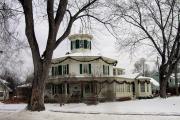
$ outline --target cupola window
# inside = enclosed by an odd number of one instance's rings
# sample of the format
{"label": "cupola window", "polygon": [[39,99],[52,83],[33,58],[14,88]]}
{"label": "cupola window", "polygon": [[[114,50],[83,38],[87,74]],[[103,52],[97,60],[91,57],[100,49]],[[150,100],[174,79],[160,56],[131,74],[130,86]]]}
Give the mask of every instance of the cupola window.
{"label": "cupola window", "polygon": [[87,40],[74,40],[76,41],[71,41],[71,50],[82,48],[87,49],[91,49],[91,42]]}

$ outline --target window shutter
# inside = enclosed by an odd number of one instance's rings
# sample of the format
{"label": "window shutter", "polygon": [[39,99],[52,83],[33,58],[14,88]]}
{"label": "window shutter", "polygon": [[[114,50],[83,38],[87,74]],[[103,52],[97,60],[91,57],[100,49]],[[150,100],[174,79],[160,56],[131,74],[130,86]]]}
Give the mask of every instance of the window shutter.
{"label": "window shutter", "polygon": [[82,64],[80,64],[80,74],[82,74]]}
{"label": "window shutter", "polygon": [[105,66],[103,64],[103,74],[105,74]]}
{"label": "window shutter", "polygon": [[62,75],[62,65],[59,65],[58,68],[58,74],[61,75]]}
{"label": "window shutter", "polygon": [[76,48],[79,48],[79,40],[76,40]]}
{"label": "window shutter", "polygon": [[67,64],[67,74],[69,74],[69,64]]}
{"label": "window shutter", "polygon": [[89,42],[90,48],[91,50],[91,41]]}
{"label": "window shutter", "polygon": [[67,94],[71,93],[69,91],[69,84],[67,82],[67,89],[66,87],[67,91]]}
{"label": "window shutter", "polygon": [[54,95],[55,94],[54,89],[55,89],[53,84],[52,86],[52,94]]}
{"label": "window shutter", "polygon": [[71,51],[73,48],[73,41],[71,41]]}
{"label": "window shutter", "polygon": [[109,74],[109,65],[108,67],[108,76]]}
{"label": "window shutter", "polygon": [[89,64],[89,74],[91,74],[91,64]]}
{"label": "window shutter", "polygon": [[52,67],[52,71],[50,72],[52,72],[52,76],[54,76],[54,67]]}
{"label": "window shutter", "polygon": [[87,49],[87,42],[89,41],[85,40],[84,41],[84,48]]}

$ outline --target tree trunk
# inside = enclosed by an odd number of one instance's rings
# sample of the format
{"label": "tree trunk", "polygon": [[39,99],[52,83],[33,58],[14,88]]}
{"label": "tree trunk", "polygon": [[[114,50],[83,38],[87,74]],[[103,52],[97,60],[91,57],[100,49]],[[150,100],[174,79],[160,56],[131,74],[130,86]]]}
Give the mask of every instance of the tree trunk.
{"label": "tree trunk", "polygon": [[159,74],[160,88],[160,97],[162,98],[166,98],[166,90],[167,86],[168,78],[167,78],[165,73],[166,73],[164,69],[162,68],[164,67],[160,67]]}
{"label": "tree trunk", "polygon": [[177,66],[178,68],[178,64],[176,64],[175,69],[175,73],[174,71],[175,77],[175,85],[176,95],[179,95],[179,88],[177,75],[178,70]]}
{"label": "tree trunk", "polygon": [[30,100],[28,104],[28,110],[35,111],[40,111],[45,110],[44,101],[44,94],[45,86],[45,82],[48,78],[48,74],[49,70],[50,62],[47,63],[47,60],[46,63],[41,61],[42,62],[38,62],[38,65],[34,66],[34,78],[32,84],[32,90]]}

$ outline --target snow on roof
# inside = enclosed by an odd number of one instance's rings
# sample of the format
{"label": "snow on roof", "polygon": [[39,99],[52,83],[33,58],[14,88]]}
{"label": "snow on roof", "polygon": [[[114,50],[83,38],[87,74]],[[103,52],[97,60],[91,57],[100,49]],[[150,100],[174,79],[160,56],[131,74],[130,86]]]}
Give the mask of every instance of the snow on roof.
{"label": "snow on roof", "polygon": [[126,78],[130,79],[134,79],[138,77],[140,74],[141,73],[132,73],[134,74],[129,74],[119,75],[116,77]]}
{"label": "snow on roof", "polygon": [[83,51],[79,52],[78,52],[67,54],[61,57],[53,59],[52,62],[55,63],[59,61],[63,61],[61,60],[68,58],[66,57],[70,57],[75,59],[79,59],[79,60],[81,59],[85,60],[86,58],[86,60],[91,59],[95,59],[100,57],[104,59],[102,60],[108,61],[108,62],[116,65],[117,64],[117,60],[107,57],[103,56],[99,53],[98,52],[86,51],[81,52]]}
{"label": "snow on roof", "polygon": [[13,90],[10,88],[6,85],[8,82],[0,78],[0,82],[7,88],[7,90],[11,92]]}
{"label": "snow on roof", "polygon": [[2,84],[7,84],[8,82],[0,78],[0,82],[4,83]]}
{"label": "snow on roof", "polygon": [[86,38],[93,39],[93,36],[89,34],[72,34],[74,35],[70,35],[69,38],[68,36],[69,40],[74,39],[78,37],[79,38],[84,38],[85,37]]}
{"label": "snow on roof", "polygon": [[83,51],[79,52],[71,53],[64,56],[102,56],[102,54],[100,52],[94,51],[95,52],[91,51]]}
{"label": "snow on roof", "polygon": [[159,83],[154,79],[150,77],[139,76],[138,79],[149,79],[151,83],[155,86],[159,87]]}
{"label": "snow on roof", "polygon": [[27,83],[25,84],[24,84],[17,86],[18,88],[27,87],[31,87],[31,83]]}

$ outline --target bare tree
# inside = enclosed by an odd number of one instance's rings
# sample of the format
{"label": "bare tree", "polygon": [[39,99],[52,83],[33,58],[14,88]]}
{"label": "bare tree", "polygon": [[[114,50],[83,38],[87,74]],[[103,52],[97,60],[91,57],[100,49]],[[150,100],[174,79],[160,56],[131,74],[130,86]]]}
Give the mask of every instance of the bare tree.
{"label": "bare tree", "polygon": [[125,42],[121,41],[121,45],[126,47],[128,46],[131,48],[135,48],[138,44],[151,46],[159,55],[161,59],[160,67],[159,68],[160,90],[160,97],[165,98],[166,96],[166,90],[167,82],[175,68],[176,63],[177,63],[180,58],[180,20],[179,21],[180,15],[180,11],[179,7],[180,5],[178,0],[128,0],[123,2],[121,1],[112,1],[110,2],[113,7],[113,15],[111,16],[116,16],[116,22],[120,23],[120,19],[130,24],[133,29],[134,27],[134,37],[125,41]]}
{"label": "bare tree", "polygon": [[[17,12],[10,8],[12,7],[7,0],[2,0],[4,1],[0,1],[0,69],[0,75],[2,76],[6,75],[7,71],[8,73],[12,73],[18,76],[17,74],[19,74],[19,78],[20,78],[22,74],[20,74],[21,66],[23,62],[21,58],[20,57],[20,53],[23,48],[26,48],[26,44],[21,40],[18,37],[18,33],[16,30],[15,32],[16,24],[13,23],[16,21],[15,23],[18,23],[18,18],[16,17],[18,14]],[[12,25],[12,23],[15,28],[11,27]],[[12,75],[11,77],[13,78]]]}
{"label": "bare tree", "polygon": [[149,72],[149,67],[147,63],[146,65],[146,59],[144,58],[143,58],[139,59],[139,60],[135,62],[134,67],[134,72],[138,72],[143,74],[143,76],[148,76]]}
{"label": "bare tree", "polygon": [[[64,0],[46,0],[47,7],[46,8],[47,15],[49,27],[49,31],[47,41],[46,47],[42,55],[40,53],[39,47],[36,36],[34,28],[34,21],[33,8],[36,6],[33,6],[32,0],[18,0],[19,2],[22,6],[24,11],[25,21],[26,26],[25,31],[31,50],[32,54],[34,69],[34,79],[32,83],[32,90],[31,101],[29,105],[28,104],[28,109],[34,111],[40,111],[45,109],[44,102],[44,94],[45,82],[48,78],[49,69],[51,62],[53,52],[58,46],[70,33],[72,26],[75,21],[79,19],[79,20],[83,21],[85,17],[88,19],[92,18],[98,21],[102,21],[93,15],[95,14],[92,10],[97,7],[99,3],[98,0],[76,0],[72,1]],[[67,23],[64,31],[58,29],[63,28],[63,22],[64,20],[66,24]],[[58,32],[59,32],[63,33],[59,36]]]}
{"label": "bare tree", "polygon": [[178,69],[178,64],[176,64],[174,72],[175,83],[175,87],[176,95],[179,95],[180,94],[179,91],[179,86],[178,73],[179,72]]}

